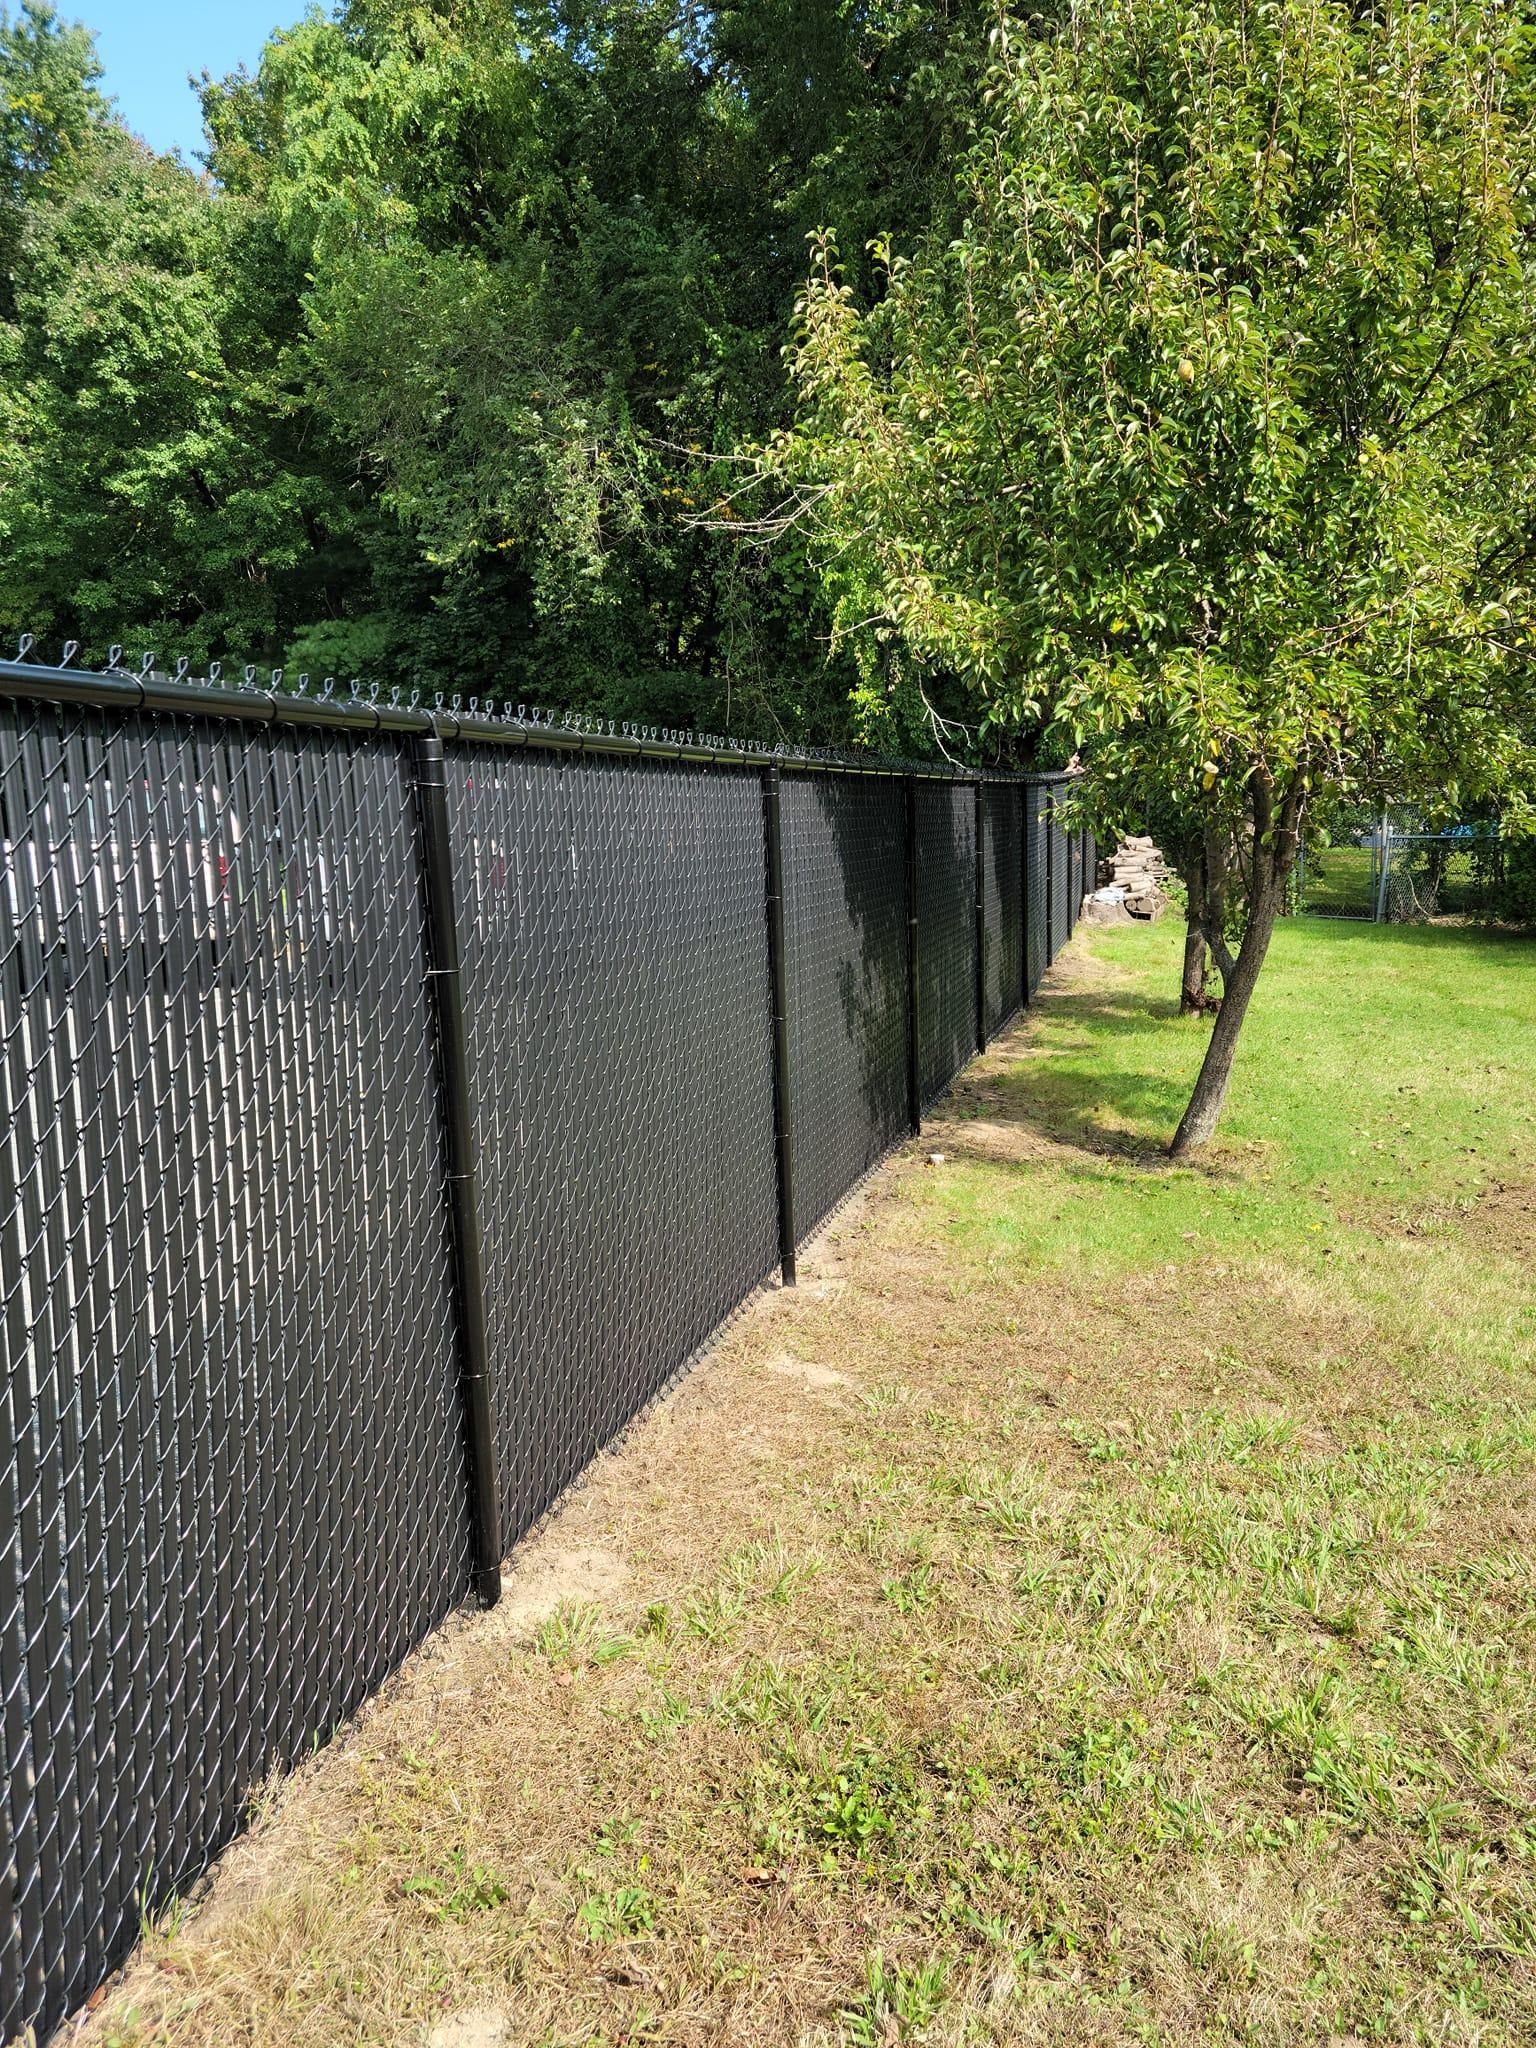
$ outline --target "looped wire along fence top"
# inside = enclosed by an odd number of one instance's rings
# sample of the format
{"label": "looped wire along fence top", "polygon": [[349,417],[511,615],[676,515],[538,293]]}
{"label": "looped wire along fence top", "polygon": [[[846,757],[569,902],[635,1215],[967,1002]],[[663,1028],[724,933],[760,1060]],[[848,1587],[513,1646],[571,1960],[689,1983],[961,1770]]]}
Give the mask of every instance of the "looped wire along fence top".
{"label": "looped wire along fence top", "polygon": [[795,1251],[1026,998],[1069,931],[1094,853],[1052,817],[1061,781],[814,757],[359,699],[0,663],[0,1698],[0,2036],[55,2026],[128,1951],[143,1913],[186,1885],[238,1828],[252,1784],[328,1735],[473,1587],[494,1598],[502,1554],[778,1266],[792,1279]]}

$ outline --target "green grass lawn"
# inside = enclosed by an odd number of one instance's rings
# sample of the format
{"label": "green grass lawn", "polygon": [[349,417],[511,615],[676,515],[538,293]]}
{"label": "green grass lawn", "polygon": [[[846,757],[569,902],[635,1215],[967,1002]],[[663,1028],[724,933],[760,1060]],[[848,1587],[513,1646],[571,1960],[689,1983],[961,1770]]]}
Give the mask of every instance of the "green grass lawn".
{"label": "green grass lawn", "polygon": [[1081,1152],[1058,1163],[1062,1200],[996,1204],[994,1180],[984,1172],[964,1184],[974,1214],[957,1228],[1014,1250],[1023,1261],[1144,1265],[1150,1259],[1195,1257],[1190,1244],[1278,1252],[1316,1272],[1322,1260],[1378,1252],[1404,1228],[1449,1231],[1495,1180],[1536,1178],[1536,942],[1424,927],[1355,927],[1298,919],[1281,924],[1240,1055],[1219,1145],[1220,1172],[1145,1170],[1182,1112],[1209,1025],[1180,1017],[1167,980],[1167,929],[1120,928],[1094,938],[1093,957],[1106,968],[1050,1008],[1034,1034],[1034,1054],[1000,1077],[997,1087],[1010,1112]]}
{"label": "green grass lawn", "polygon": [[141,1961],[88,2024],[86,2041],[307,2048],[414,2042],[442,2048],[881,2044],[1428,2044],[1515,2048],[1536,2034],[1536,945],[1461,931],[1285,924],[1240,1059],[1223,1143],[1205,1165],[1173,1169],[1163,1157],[1209,1027],[1176,1015],[1178,928],[1114,930],[1074,945],[1032,1020],[970,1073],[931,1130],[840,1226],[801,1290],[752,1314],[666,1412],[644,1423],[539,1540],[540,1567],[602,1573],[539,1622],[466,1621],[412,1667],[342,1744],[276,1797],[206,1906],[151,1932]]}

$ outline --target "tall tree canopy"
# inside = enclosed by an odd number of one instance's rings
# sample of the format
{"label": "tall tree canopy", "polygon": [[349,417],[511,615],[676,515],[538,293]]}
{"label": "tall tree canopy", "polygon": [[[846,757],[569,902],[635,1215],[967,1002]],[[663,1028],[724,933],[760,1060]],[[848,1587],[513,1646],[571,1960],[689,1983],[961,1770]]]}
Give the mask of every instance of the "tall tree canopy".
{"label": "tall tree canopy", "polygon": [[0,34],[0,362],[0,624],[104,646],[109,639],[486,694],[490,691],[685,723],[844,736],[851,669],[828,657],[826,616],[802,549],[764,550],[696,517],[727,490],[734,454],[787,417],[783,347],[810,231],[829,222],[857,249],[880,227],[916,235],[943,205],[986,10],[979,0],[735,0],[349,0],[272,39],[254,72],[205,82],[208,175],[151,155],[111,117],[89,38],[32,0]]}
{"label": "tall tree canopy", "polygon": [[968,679],[986,720],[1007,728],[1047,718],[1087,752],[1096,811],[1106,827],[1156,798],[1245,852],[1245,934],[1226,987],[1204,1074],[1175,1149],[1204,1143],[1218,1116],[1238,1035],[1313,805],[1321,794],[1502,801],[1508,829],[1531,822],[1536,294],[1531,23],[1524,8],[1414,0],[1072,0],[1055,18],[1004,17],[982,124],[963,167],[959,226],[890,261],[887,291],[865,312],[826,242],[802,312],[797,361],[802,417],[779,449],[843,616]]}

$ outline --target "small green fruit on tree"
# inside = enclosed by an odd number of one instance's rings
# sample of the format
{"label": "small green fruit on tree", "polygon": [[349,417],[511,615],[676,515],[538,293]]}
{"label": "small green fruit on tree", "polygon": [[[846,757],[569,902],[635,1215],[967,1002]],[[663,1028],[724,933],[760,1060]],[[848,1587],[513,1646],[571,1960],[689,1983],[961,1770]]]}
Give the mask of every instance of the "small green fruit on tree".
{"label": "small green fruit on tree", "polygon": [[801,411],[773,460],[799,486],[798,523],[815,527],[842,617],[970,679],[990,725],[1013,730],[1053,721],[1083,749],[1093,817],[1104,832],[1159,799],[1245,852],[1243,933],[1201,1075],[1173,1148],[1187,1153],[1214,1133],[1241,1028],[1316,798],[1326,795],[1501,803],[1506,833],[1532,825],[1536,274],[1536,48],[1527,10],[1484,5],[1276,0],[1072,0],[1047,16],[1003,15],[978,133],[962,172],[963,231],[888,267],[889,290],[874,311],[859,312],[822,242],[791,352]]}

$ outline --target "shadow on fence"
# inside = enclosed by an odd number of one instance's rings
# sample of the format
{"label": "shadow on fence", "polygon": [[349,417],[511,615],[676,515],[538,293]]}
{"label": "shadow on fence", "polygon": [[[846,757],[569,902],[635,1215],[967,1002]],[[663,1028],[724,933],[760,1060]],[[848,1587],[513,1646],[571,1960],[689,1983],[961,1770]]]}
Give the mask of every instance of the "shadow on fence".
{"label": "shadow on fence", "polygon": [[1074,923],[1094,851],[1055,823],[1060,778],[973,777],[925,766],[785,758],[708,742],[0,664],[0,1311],[5,1367],[0,1509],[0,2034],[54,2027],[129,1951],[142,1915],[195,1877],[240,1825],[249,1787],[332,1732],[473,1587],[494,1599],[502,1553],[781,1265],[1031,994]]}

